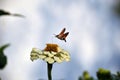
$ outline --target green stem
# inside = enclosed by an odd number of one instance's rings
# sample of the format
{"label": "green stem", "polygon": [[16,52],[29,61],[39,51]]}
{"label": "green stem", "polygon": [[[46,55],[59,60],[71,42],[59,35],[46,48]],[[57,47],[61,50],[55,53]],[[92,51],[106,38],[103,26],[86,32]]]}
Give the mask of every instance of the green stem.
{"label": "green stem", "polygon": [[48,73],[48,80],[52,80],[52,74],[51,76],[52,72],[51,74],[52,69],[52,65],[54,64],[51,64],[47,63]]}

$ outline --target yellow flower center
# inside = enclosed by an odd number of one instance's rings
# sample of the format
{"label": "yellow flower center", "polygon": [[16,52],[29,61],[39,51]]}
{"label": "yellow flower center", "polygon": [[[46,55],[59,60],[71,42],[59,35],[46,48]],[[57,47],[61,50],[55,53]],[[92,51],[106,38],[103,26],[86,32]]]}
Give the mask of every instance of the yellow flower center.
{"label": "yellow flower center", "polygon": [[56,44],[52,44],[48,43],[50,44],[45,44],[47,45],[45,49],[43,50],[45,51],[49,51],[52,52],[50,51],[57,52],[58,52],[58,45]]}

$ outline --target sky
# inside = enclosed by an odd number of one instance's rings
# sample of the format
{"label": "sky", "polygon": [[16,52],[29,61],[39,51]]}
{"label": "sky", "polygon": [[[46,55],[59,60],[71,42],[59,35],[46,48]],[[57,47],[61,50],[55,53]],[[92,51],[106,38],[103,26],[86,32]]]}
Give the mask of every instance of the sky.
{"label": "sky", "polygon": [[[10,47],[8,47],[5,51],[5,53],[8,58],[8,63],[6,67],[2,70],[0,72],[1,78],[4,80],[30,80],[47,79],[47,66],[45,62],[41,60],[37,60],[33,62],[30,59],[30,53],[33,47],[39,48],[40,49],[44,49],[46,45],[46,43],[55,43],[59,45],[61,47],[69,52],[71,56],[71,61],[69,62],[64,62],[59,64],[57,63],[54,64],[52,74],[53,72],[53,79],[76,80],[77,80],[84,70],[88,70],[92,76],[95,76],[95,73],[100,67],[111,70],[113,73],[120,69],[120,64],[119,60],[120,54],[120,35],[119,37],[120,31],[120,25],[119,21],[115,15],[112,12],[111,8],[114,4],[114,0],[50,0],[14,0],[0,0],[0,9],[4,9],[11,12],[12,13],[17,13],[21,14],[25,16],[25,18],[14,17],[10,16],[4,16],[0,17],[0,45],[7,44],[5,43],[10,43]],[[69,32],[66,43],[55,38],[53,34],[58,34],[64,27],[66,28],[66,32]]]}

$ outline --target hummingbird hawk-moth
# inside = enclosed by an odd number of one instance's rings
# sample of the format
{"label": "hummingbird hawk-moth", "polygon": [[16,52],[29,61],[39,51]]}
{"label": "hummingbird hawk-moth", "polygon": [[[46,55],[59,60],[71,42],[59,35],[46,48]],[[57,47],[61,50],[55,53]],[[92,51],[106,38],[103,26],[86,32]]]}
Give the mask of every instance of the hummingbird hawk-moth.
{"label": "hummingbird hawk-moth", "polygon": [[54,36],[61,40],[64,40],[66,43],[66,37],[68,36],[69,32],[67,32],[65,33],[66,28],[63,28],[61,32],[57,35]]}

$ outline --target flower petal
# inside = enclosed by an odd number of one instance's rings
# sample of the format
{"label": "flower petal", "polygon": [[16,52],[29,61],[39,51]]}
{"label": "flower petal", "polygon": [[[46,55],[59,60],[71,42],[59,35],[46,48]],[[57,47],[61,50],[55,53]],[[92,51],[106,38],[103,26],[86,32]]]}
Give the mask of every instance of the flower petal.
{"label": "flower petal", "polygon": [[51,52],[48,51],[43,51],[43,54],[47,55]]}
{"label": "flower petal", "polygon": [[61,55],[60,53],[61,57],[66,58],[66,55],[65,55],[61,53]]}
{"label": "flower petal", "polygon": [[60,58],[54,56],[54,60],[59,63],[63,62],[62,61],[61,59],[60,61]]}
{"label": "flower petal", "polygon": [[47,57],[44,55],[38,55],[40,59],[43,59]]}
{"label": "flower petal", "polygon": [[65,61],[68,61],[66,62],[70,61],[70,58],[66,58]]}
{"label": "flower petal", "polygon": [[42,54],[42,51],[37,48],[33,48],[31,52],[31,53],[35,53]]}
{"label": "flower petal", "polygon": [[32,61],[38,59],[38,57],[37,53],[31,53],[30,57],[31,56],[30,58]]}
{"label": "flower petal", "polygon": [[52,58],[48,57],[44,59],[45,61],[51,64],[55,62],[54,61]]}
{"label": "flower petal", "polygon": [[51,54],[56,55],[57,53],[58,52],[53,52],[52,50]]}
{"label": "flower petal", "polygon": [[48,53],[49,58],[50,57],[51,57],[55,56],[51,53]]}
{"label": "flower petal", "polygon": [[31,56],[30,54],[31,57],[30,58],[32,61],[38,59],[42,59],[47,62],[51,64],[53,64],[55,62],[62,63],[60,62],[66,61],[70,61],[70,57],[69,53],[65,50],[61,48],[56,44],[47,44],[46,48],[43,50],[41,50],[37,48],[33,48],[31,52]]}

